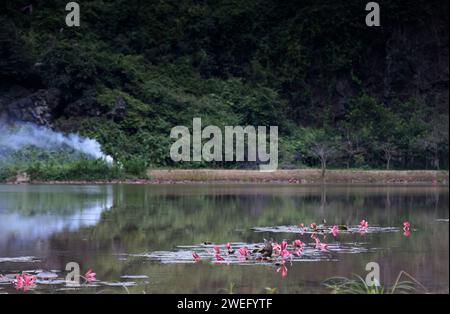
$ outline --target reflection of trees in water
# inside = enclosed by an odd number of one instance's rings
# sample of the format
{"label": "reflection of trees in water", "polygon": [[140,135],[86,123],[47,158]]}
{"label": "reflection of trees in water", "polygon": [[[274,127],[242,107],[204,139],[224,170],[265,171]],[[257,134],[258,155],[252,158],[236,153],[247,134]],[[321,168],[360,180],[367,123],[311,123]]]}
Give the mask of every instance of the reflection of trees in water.
{"label": "reflection of trees in water", "polygon": [[[235,269],[227,275],[218,268],[214,270],[206,267],[201,270],[208,275],[199,275],[199,265],[159,265],[131,259],[118,263],[117,257],[110,254],[151,252],[157,250],[172,250],[178,245],[196,244],[206,241],[221,243],[232,241],[260,242],[263,237],[285,238],[294,239],[296,235],[255,233],[248,229],[253,226],[263,226],[317,222],[324,218],[330,223],[358,223],[363,217],[373,224],[401,227],[403,221],[409,218],[414,226],[420,226],[420,230],[412,233],[412,239],[405,239],[401,233],[368,235],[364,238],[372,247],[395,248],[376,251],[375,255],[341,256],[346,262],[322,265],[319,271],[313,263],[291,268],[289,276],[317,281],[318,272],[323,273],[323,278],[336,275],[348,276],[353,272],[364,274],[364,266],[367,261],[374,258],[381,264],[383,271],[383,281],[391,282],[401,269],[435,279],[436,272],[449,273],[444,268],[449,266],[438,265],[444,250],[448,250],[448,228],[446,233],[430,224],[430,217],[448,215],[448,205],[440,202],[435,209],[436,193],[441,201],[448,201],[448,191],[427,189],[409,191],[403,188],[337,189],[330,187],[323,189],[313,189],[312,193],[299,189],[293,189],[287,192],[282,189],[269,193],[241,189],[239,193],[221,193],[216,190],[194,193],[190,190],[177,193],[177,188],[170,190],[165,189],[118,187],[114,190],[114,207],[103,215],[99,223],[94,227],[83,228],[75,233],[52,236],[52,247],[71,247],[80,255],[75,257],[96,268],[101,275],[116,278],[125,273],[138,274],[161,273],[165,283],[161,289],[174,287],[181,273],[188,282],[184,289],[211,289],[219,281],[224,288],[228,279],[232,278],[238,282],[247,282],[240,277],[257,272],[256,268]],[[426,255],[429,259],[430,273],[423,272]],[[92,252],[101,252],[101,258],[95,258]],[[361,237],[356,235],[349,240],[360,241]],[[417,254],[412,252],[428,252],[425,254]]]}
{"label": "reflection of trees in water", "polygon": [[[435,216],[445,212],[442,203],[438,209],[428,207],[429,197],[435,198],[435,193],[422,193],[422,194],[398,192],[387,189],[377,189],[377,193],[368,193],[364,190],[355,189],[351,192],[338,193],[332,188],[314,190],[312,194],[304,193],[283,193],[262,193],[252,189],[246,193],[241,189],[240,194],[219,193],[213,191],[190,194],[182,192],[177,195],[176,190],[145,188],[117,187],[114,192],[114,207],[109,211],[104,213],[100,222],[95,228],[85,229],[80,233],[80,238],[87,233],[91,239],[100,242],[107,242],[117,248],[124,248],[129,252],[140,252],[150,249],[164,249],[178,245],[200,243],[207,241],[219,242],[230,241],[259,241],[266,235],[252,232],[249,228],[256,226],[290,225],[301,223],[321,222],[325,218],[329,224],[357,224],[361,218],[367,219],[371,224],[386,226],[399,226],[413,214],[419,221],[412,222],[417,224],[436,210]],[[390,206],[386,206],[386,197],[390,198]],[[448,194],[443,193],[443,197],[448,199]]]}
{"label": "reflection of trees in water", "polygon": [[27,186],[0,186],[0,213],[16,213],[26,216],[31,216],[43,214],[69,215],[87,208],[98,207],[104,206],[105,207],[111,206],[112,198],[111,200],[112,186],[84,186],[80,185],[76,186],[60,186],[50,185],[36,186],[31,185]]}

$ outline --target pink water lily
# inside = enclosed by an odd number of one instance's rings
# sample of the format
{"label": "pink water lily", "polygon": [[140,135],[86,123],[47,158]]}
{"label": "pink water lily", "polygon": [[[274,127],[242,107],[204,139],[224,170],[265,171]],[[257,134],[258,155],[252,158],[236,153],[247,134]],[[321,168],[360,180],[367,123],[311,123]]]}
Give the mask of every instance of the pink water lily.
{"label": "pink water lily", "polygon": [[248,251],[247,247],[240,247],[238,251],[241,256],[243,257],[247,257],[248,253]]}
{"label": "pink water lily", "polygon": [[302,252],[302,248],[296,248],[293,253],[295,255],[298,257],[300,257]]}
{"label": "pink water lily", "polygon": [[24,281],[22,277],[18,274],[16,275],[16,279],[14,283],[15,284],[15,288],[19,290],[20,288],[21,290],[24,285]]}
{"label": "pink water lily", "polygon": [[228,243],[227,242],[226,247],[228,250],[232,250],[232,247],[230,243]]}
{"label": "pink water lily", "polygon": [[281,250],[281,246],[277,243],[273,242],[275,243],[272,243],[272,247],[273,255],[280,255]]}
{"label": "pink water lily", "polygon": [[317,224],[315,223],[311,223],[310,226],[311,229],[316,230],[317,228]]}
{"label": "pink water lily", "polygon": [[221,256],[218,254],[216,254],[215,257],[217,261],[224,261],[225,259]]}
{"label": "pink water lily", "polygon": [[35,281],[36,281],[36,277],[35,276],[31,276],[26,273],[23,274],[24,286],[26,287],[34,285]]}
{"label": "pink water lily", "polygon": [[410,235],[410,223],[409,221],[405,221],[404,223],[403,221],[403,229],[404,233],[403,233],[405,237],[409,237]]}
{"label": "pink water lily", "polygon": [[291,255],[291,254],[287,249],[287,243],[288,245],[287,241],[283,240],[281,244],[280,249],[281,249],[280,254],[282,257],[283,258]]}
{"label": "pink water lily", "polygon": [[320,250],[326,252],[324,251],[328,251],[328,245],[325,243],[320,243],[319,248],[320,246]]}
{"label": "pink water lily", "polygon": [[93,269],[88,269],[88,270],[84,276],[87,282],[91,282],[96,281],[96,273],[91,270]]}
{"label": "pink water lily", "polygon": [[280,254],[282,258],[289,257],[291,254],[288,250],[284,249],[285,250],[281,250]]}
{"label": "pink water lily", "polygon": [[364,219],[360,221],[360,228],[363,229],[367,229],[369,227],[369,223],[365,220]]}
{"label": "pink water lily", "polygon": [[403,229],[405,232],[410,230],[410,223],[409,221],[405,221],[404,223],[403,221]]}
{"label": "pink water lily", "polygon": [[301,240],[297,239],[293,242],[293,246],[299,248],[297,247],[301,247],[303,244]]}
{"label": "pink water lily", "polygon": [[216,255],[220,254],[220,249],[218,245],[214,245],[213,248],[214,252]]}
{"label": "pink water lily", "polygon": [[196,262],[199,262],[201,259],[198,253],[194,252],[193,251],[192,256]]}
{"label": "pink water lily", "polygon": [[15,288],[19,290],[22,289],[25,291],[27,291],[29,287],[33,286],[35,284],[36,278],[35,276],[31,276],[26,273],[23,273],[23,275],[17,274],[14,282]]}
{"label": "pink water lily", "polygon": [[334,236],[332,237],[337,237],[339,233],[337,225],[333,225],[333,227],[331,229],[331,234]]}

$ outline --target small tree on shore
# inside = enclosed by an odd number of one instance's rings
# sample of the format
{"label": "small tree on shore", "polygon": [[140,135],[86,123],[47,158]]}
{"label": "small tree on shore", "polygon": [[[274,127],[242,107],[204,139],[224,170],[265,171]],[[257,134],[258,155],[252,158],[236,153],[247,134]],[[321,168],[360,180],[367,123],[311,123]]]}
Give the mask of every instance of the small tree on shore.
{"label": "small tree on shore", "polygon": [[389,170],[391,166],[391,162],[394,157],[397,156],[398,152],[398,147],[395,145],[389,142],[384,142],[386,143],[381,143],[377,145],[379,150],[382,152],[382,158],[385,160],[386,164],[386,170]]}
{"label": "small tree on shore", "polygon": [[439,116],[434,116],[430,124],[428,132],[422,137],[418,139],[416,144],[419,149],[425,152],[426,155],[431,155],[432,164],[438,171],[440,168],[440,152],[448,152],[449,133],[448,132],[448,117],[443,115]]}
{"label": "small tree on shore", "polygon": [[344,139],[343,138],[342,147],[341,145],[342,150],[345,155],[345,162],[347,169],[349,169],[353,160],[355,156],[364,152],[364,150],[361,145],[359,137],[356,135],[351,135],[347,133]]}
{"label": "small tree on shore", "polygon": [[333,159],[337,157],[338,153],[338,151],[335,147],[334,143],[333,143],[329,141],[319,141],[321,142],[312,143],[309,148],[309,154],[313,157],[319,159],[321,166],[321,175],[322,179],[324,179],[328,162]]}

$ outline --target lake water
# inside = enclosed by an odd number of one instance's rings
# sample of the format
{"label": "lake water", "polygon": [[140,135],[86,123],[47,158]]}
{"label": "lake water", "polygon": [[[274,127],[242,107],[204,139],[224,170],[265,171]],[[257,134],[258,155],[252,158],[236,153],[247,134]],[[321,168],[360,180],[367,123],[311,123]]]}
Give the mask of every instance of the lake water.
{"label": "lake water", "polygon": [[[65,278],[65,267],[68,262],[78,262],[83,273],[91,267],[97,274],[97,281],[77,288],[67,287],[64,282],[44,280],[29,292],[94,293],[265,293],[267,287],[279,293],[309,293],[330,292],[321,283],[329,277],[360,275],[365,277],[367,262],[379,263],[382,285],[391,286],[402,269],[424,284],[428,292],[449,293],[449,187],[390,186],[329,186],[222,184],[188,185],[0,185],[0,274],[7,276],[0,280],[0,293],[19,293],[7,279],[22,271],[37,274],[42,271],[52,271],[61,278]],[[357,225],[361,219],[367,220],[371,226],[392,227],[388,232],[340,233],[335,240],[330,234],[325,240],[330,246],[329,251],[313,253],[312,258],[302,257],[286,262],[287,273],[279,271],[279,265],[265,262],[239,262],[223,253],[225,262],[215,263],[209,242],[220,244],[231,242],[234,248],[263,242],[264,237],[275,241],[301,239],[304,243],[312,242],[309,234],[299,235],[295,227],[299,224],[321,223],[325,219],[327,225],[340,224]],[[402,228],[403,221],[411,222],[411,234],[405,237]],[[190,254],[197,249],[202,255],[202,262],[194,263]],[[349,250],[332,249],[334,244]],[[253,227],[270,228],[255,231]]]}

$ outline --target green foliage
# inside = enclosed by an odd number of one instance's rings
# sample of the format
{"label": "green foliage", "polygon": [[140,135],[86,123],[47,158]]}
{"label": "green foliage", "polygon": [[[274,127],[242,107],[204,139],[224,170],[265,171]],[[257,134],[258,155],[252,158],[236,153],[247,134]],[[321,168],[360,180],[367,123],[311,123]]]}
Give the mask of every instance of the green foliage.
{"label": "green foliage", "polygon": [[[64,27],[62,3],[58,1],[41,1],[33,7],[33,14],[27,14],[18,9],[30,3],[22,1],[3,1],[0,7],[0,77],[6,82],[32,85],[33,89],[55,87],[62,91],[63,100],[55,110],[54,123],[58,129],[80,133],[98,140],[106,152],[122,163],[132,160],[148,166],[223,167],[227,164],[174,164],[169,157],[170,129],[177,125],[190,126],[194,117],[201,117],[204,125],[278,125],[280,134],[280,163],[287,167],[317,166],[317,162],[308,151],[312,143],[326,139],[342,150],[340,156],[330,162],[333,167],[359,167],[382,168],[385,162],[380,146],[391,145],[397,149],[391,163],[398,169],[448,167],[448,139],[438,131],[448,128],[448,108],[438,109],[438,97],[418,97],[411,91],[391,91],[387,101],[383,95],[384,61],[372,67],[367,60],[377,61],[377,53],[385,60],[390,38],[385,32],[370,30],[363,24],[365,13],[361,1],[335,2],[310,0],[282,3],[278,1],[244,0],[217,1],[171,0],[156,2],[87,0],[82,3],[82,22],[79,28]],[[386,13],[382,26],[395,31],[402,25],[416,25],[430,18],[436,18],[435,24],[448,24],[448,17],[435,17],[435,10],[443,5],[421,0],[404,3],[391,1],[381,4]],[[403,58],[397,57],[392,65],[400,68],[402,76],[394,79],[409,83],[408,70],[412,65]],[[119,98],[126,102],[125,115],[115,117],[112,113]],[[140,168],[133,165],[133,173]]]}
{"label": "green foliage", "polygon": [[59,181],[82,180],[110,180],[123,178],[124,172],[116,165],[111,166],[100,160],[80,160],[63,164],[50,161],[39,161],[33,162],[26,166],[23,171],[29,174],[32,180],[41,181]]}
{"label": "green foliage", "polygon": [[[416,279],[404,271],[400,271],[395,282],[392,287],[388,288],[380,285],[368,285],[364,279],[360,276],[355,274],[353,280],[345,277],[336,277],[330,278],[324,281],[324,286],[330,289],[337,294],[403,294],[416,293],[419,288],[423,292],[427,292],[427,289]],[[407,277],[411,280],[405,281],[399,281],[403,276]]]}
{"label": "green foliage", "polygon": [[9,154],[0,155],[0,182],[12,179],[20,172],[25,172],[30,176],[31,180],[38,181],[65,181],[78,180],[85,181],[102,180],[117,180],[129,178],[146,178],[147,163],[144,160],[137,157],[132,157],[122,162],[116,162],[110,165],[101,159],[92,159],[82,154],[65,149],[54,151],[43,150],[32,147],[27,147]]}
{"label": "green foliage", "polygon": [[125,173],[136,176],[141,177],[145,177],[147,169],[147,165],[146,161],[142,159],[137,157],[134,157],[130,159],[125,161],[124,160],[123,167]]}

